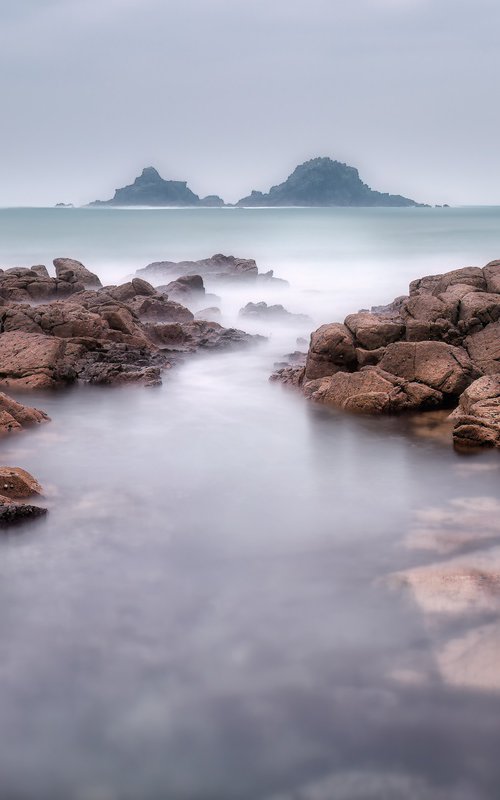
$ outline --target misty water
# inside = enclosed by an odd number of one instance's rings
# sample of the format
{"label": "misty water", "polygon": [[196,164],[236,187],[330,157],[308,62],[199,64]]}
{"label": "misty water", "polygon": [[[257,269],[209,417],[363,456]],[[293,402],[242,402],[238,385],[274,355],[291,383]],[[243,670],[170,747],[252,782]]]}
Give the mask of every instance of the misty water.
{"label": "misty water", "polygon": [[[495,452],[463,457],[452,450],[446,429],[403,419],[353,417],[308,403],[299,395],[267,380],[274,366],[317,326],[404,293],[411,278],[492,260],[500,255],[500,209],[208,209],[192,210],[32,209],[0,210],[0,266],[46,264],[59,255],[78,258],[106,282],[121,280],[152,260],[208,257],[217,251],[256,259],[260,270],[274,269],[291,287],[217,286],[224,322],[266,335],[268,341],[248,349],[194,356],[164,374],[163,387],[78,387],[58,392],[15,396],[49,412],[51,423],[1,441],[3,463],[29,469],[45,487],[49,517],[0,535],[0,796],[23,800],[397,800],[486,800],[497,797],[500,693],[456,676],[443,666],[442,647],[466,630],[469,621],[452,616],[437,627],[410,593],[392,584],[392,574],[444,557],[409,545],[423,510],[447,513],[458,501],[494,503],[499,494],[500,460]],[[286,325],[238,320],[237,310],[248,301],[282,302],[289,310],[311,315],[311,323]],[[485,610],[478,622],[489,625],[498,618]]]}

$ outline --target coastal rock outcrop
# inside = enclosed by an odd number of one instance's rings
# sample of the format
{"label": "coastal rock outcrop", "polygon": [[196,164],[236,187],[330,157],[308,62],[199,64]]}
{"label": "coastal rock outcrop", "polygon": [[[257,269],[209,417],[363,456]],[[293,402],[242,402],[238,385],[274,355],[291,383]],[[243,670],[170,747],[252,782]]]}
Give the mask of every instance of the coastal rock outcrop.
{"label": "coastal rock outcrop", "polygon": [[4,393],[0,391],[0,433],[4,433],[19,430],[27,426],[49,421],[49,418],[46,413],[38,409],[26,406],[14,400]]}
{"label": "coastal rock outcrop", "polygon": [[[49,389],[76,381],[109,384],[140,382],[150,385],[161,383],[161,370],[170,366],[175,358],[175,352],[245,344],[258,339],[241,331],[194,319],[194,314],[182,304],[174,301],[146,281],[137,277],[122,285],[102,287],[98,278],[81,263],[70,259],[55,259],[54,263],[58,277],[49,278],[44,267],[11,270],[7,273],[0,273],[0,338],[0,385],[21,389]],[[203,281],[199,278],[183,281],[191,291],[201,291]],[[45,289],[35,300],[32,287],[44,282]]]}
{"label": "coastal rock outcrop", "polygon": [[253,282],[259,280],[267,282],[274,282],[285,283],[279,279],[275,278],[272,270],[265,273],[259,273],[255,260],[235,257],[231,255],[216,254],[209,258],[196,261],[184,261],[178,262],[164,261],[154,262],[136,271],[136,275],[152,281],[157,284],[176,280],[182,277],[201,276],[204,282],[208,280],[213,282],[228,281],[240,281]]}
{"label": "coastal rock outcrop", "polygon": [[332,323],[322,326],[312,334],[305,368],[289,366],[274,373],[273,379],[299,388],[311,399],[347,410],[369,414],[392,413],[458,406],[451,416],[454,422],[454,440],[457,446],[500,445],[500,260],[482,267],[469,267],[418,279],[411,283],[408,296],[398,298],[389,305],[349,315],[343,323]]}
{"label": "coastal rock outcrop", "polygon": [[239,312],[239,316],[248,318],[278,321],[290,321],[307,323],[311,321],[310,317],[304,314],[297,314],[290,312],[280,304],[268,305],[265,301],[255,303],[249,302]]}
{"label": "coastal rock outcrop", "polygon": [[56,258],[53,262],[56,272],[57,279],[73,284],[77,283],[83,285],[85,289],[99,287],[102,285],[97,275],[89,271],[81,262],[68,258]]}

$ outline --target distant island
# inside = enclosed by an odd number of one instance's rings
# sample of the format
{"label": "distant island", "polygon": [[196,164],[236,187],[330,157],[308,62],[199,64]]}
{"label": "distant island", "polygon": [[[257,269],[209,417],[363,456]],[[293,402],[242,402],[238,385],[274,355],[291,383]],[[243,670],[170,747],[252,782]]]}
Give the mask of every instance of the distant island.
{"label": "distant island", "polygon": [[237,205],[245,207],[266,206],[351,206],[368,207],[379,206],[402,207],[419,207],[425,205],[400,195],[393,195],[373,190],[361,180],[357,169],[327,157],[320,157],[308,161],[298,166],[285,182],[271,188],[269,192],[252,191],[250,195],[238,201]]}
{"label": "distant island", "polygon": [[136,178],[133,184],[117,189],[113,198],[106,201],[96,200],[88,205],[93,206],[208,206],[215,207],[224,205],[224,201],[216,195],[211,195],[202,199],[188,188],[187,182],[167,180],[163,179],[154,167],[147,167],[142,170],[141,175]]}
{"label": "distant island", "polygon": [[[426,205],[400,195],[394,195],[373,190],[361,180],[357,169],[327,157],[311,159],[295,168],[293,173],[282,183],[273,187],[266,193],[254,190],[235,204],[238,207],[272,206],[277,207],[307,206],[316,207],[341,206],[348,207],[421,207]],[[88,205],[93,206],[159,206],[218,207],[228,205],[217,194],[201,198],[188,187],[187,182],[164,180],[154,167],[146,167],[132,184],[115,190],[114,198],[105,201],[97,200]]]}

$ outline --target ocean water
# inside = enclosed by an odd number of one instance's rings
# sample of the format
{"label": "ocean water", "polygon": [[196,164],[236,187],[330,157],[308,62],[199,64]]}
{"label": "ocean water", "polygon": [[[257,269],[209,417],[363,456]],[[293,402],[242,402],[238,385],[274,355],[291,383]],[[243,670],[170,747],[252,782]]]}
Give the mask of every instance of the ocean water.
{"label": "ocean water", "polygon": [[[247,350],[197,356],[165,374],[162,388],[77,387],[58,393],[30,393],[28,402],[48,411],[52,423],[1,441],[2,463],[21,466],[36,474],[46,489],[48,518],[0,535],[0,798],[35,800],[491,800],[499,795],[500,642],[498,591],[487,570],[498,561],[500,529],[499,456],[491,452],[465,457],[452,451],[445,424],[431,415],[424,421],[352,417],[307,403],[301,396],[267,381],[274,365],[317,325],[403,294],[412,278],[500,258],[500,208],[456,209],[198,209],[194,210],[0,209],[0,267],[46,263],[59,256],[77,257],[106,282],[117,282],[152,260],[202,258],[219,251],[256,259],[261,270],[273,269],[290,287],[216,287],[224,322],[267,335],[268,342]],[[261,298],[310,315],[311,323],[283,325],[238,321],[238,308]],[[447,569],[457,561],[476,570],[478,580],[461,576],[436,587],[425,571]],[[393,574],[425,575],[405,586]]]}

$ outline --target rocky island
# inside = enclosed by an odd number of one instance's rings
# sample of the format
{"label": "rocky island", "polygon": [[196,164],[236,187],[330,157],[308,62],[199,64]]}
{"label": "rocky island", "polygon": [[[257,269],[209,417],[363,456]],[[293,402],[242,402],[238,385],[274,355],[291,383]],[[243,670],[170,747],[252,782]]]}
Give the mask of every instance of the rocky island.
{"label": "rocky island", "polygon": [[[357,169],[327,157],[320,157],[308,161],[298,166],[284,182],[271,188],[267,193],[253,190],[251,194],[239,200],[235,205],[239,207],[271,206],[282,207],[304,206],[319,207],[339,206],[370,207],[419,207],[424,205],[406,197],[373,190],[361,180]],[[105,201],[97,200],[88,204],[93,207],[106,206],[152,206],[219,207],[228,205],[216,194],[201,198],[190,189],[184,181],[164,180],[154,167],[146,167],[131,185],[116,189],[113,198]]]}
{"label": "rocky island", "polygon": [[358,169],[327,157],[320,157],[308,161],[296,167],[293,173],[282,183],[272,187],[268,193],[256,191],[238,201],[237,205],[245,207],[253,206],[347,206],[370,207],[378,206],[393,207],[418,207],[424,205],[406,197],[381,192],[373,190],[360,179]]}
{"label": "rocky island", "polygon": [[[137,278],[117,286],[102,286],[100,279],[80,262],[67,258],[56,258],[54,262],[55,276],[51,276],[44,265],[0,270],[0,386],[11,390],[54,389],[78,382],[109,385],[136,383],[152,386],[161,384],[161,373],[195,351],[246,345],[264,339],[211,321],[205,312],[199,320],[188,307],[171,298],[182,298],[186,303],[207,298],[201,276],[181,277],[167,287],[156,290],[148,281]],[[18,467],[0,467],[0,527],[35,518],[47,512],[45,508],[25,503],[25,498],[42,494],[42,488],[33,476]],[[8,434],[49,420],[46,412],[24,405],[0,391],[0,434]],[[214,309],[206,309],[210,318]]]}
{"label": "rocky island", "polygon": [[189,207],[198,206],[208,206],[212,207],[223,206],[224,202],[219,196],[211,195],[202,199],[188,188],[187,182],[167,180],[163,179],[154,167],[146,167],[131,185],[116,189],[114,197],[106,201],[96,200],[88,205],[93,206],[185,206]]}

